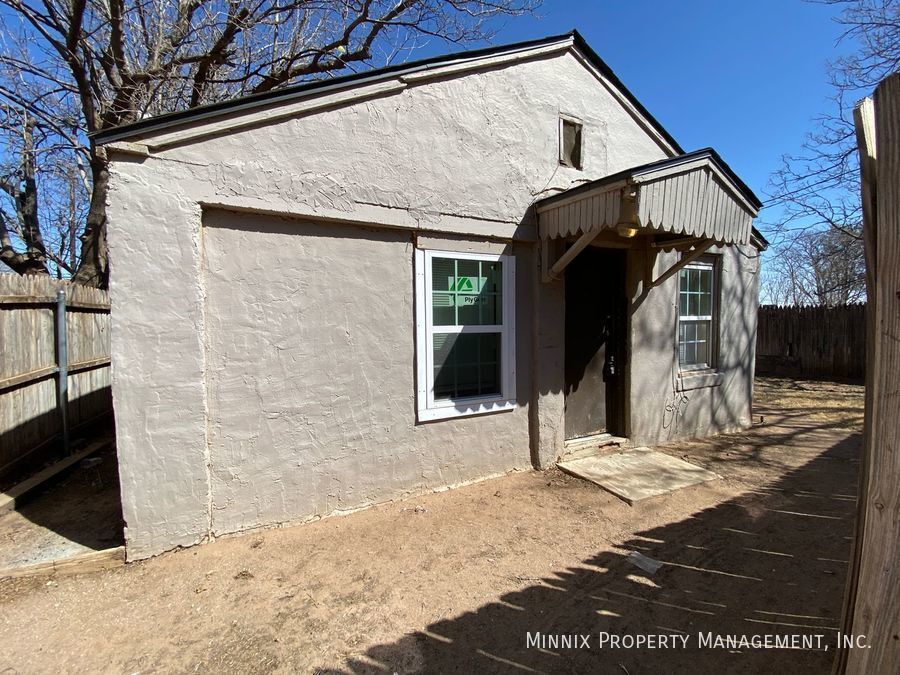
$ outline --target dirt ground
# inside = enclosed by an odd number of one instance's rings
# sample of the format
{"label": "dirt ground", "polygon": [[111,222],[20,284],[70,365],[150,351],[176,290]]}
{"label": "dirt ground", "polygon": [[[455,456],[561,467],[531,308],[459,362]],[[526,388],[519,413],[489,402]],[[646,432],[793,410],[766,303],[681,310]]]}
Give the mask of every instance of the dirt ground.
{"label": "dirt ground", "polygon": [[79,463],[27,497],[23,504],[14,511],[0,514],[0,569],[4,569],[62,559],[82,553],[121,546],[124,542],[115,447],[111,447]]}
{"label": "dirt ground", "polygon": [[[593,485],[556,472],[525,472],[296,527],[250,533],[103,572],[47,579],[0,581],[0,670],[7,672],[83,671],[126,672],[308,672],[332,673],[397,672],[605,672],[633,674],[655,672],[821,673],[829,671],[840,610],[854,515],[862,388],[846,385],[768,380],[758,382],[755,416],[766,420],[746,432],[665,446],[662,450],[709,468],[724,478],[629,506]],[[822,650],[698,648],[697,633],[725,634],[824,634]],[[617,649],[598,645],[600,633],[687,635],[687,649]],[[526,646],[528,633],[590,634],[589,649],[543,649]],[[634,550],[664,563],[655,574],[646,573],[625,559]]]}

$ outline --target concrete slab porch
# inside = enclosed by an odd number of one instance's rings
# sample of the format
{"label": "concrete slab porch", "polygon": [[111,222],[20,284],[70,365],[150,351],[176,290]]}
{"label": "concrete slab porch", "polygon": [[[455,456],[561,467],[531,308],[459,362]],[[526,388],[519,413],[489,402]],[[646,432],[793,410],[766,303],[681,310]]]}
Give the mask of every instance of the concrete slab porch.
{"label": "concrete slab porch", "polygon": [[687,487],[719,478],[717,474],[669,455],[643,447],[613,454],[584,456],[561,462],[557,465],[561,470],[594,483],[631,505],[636,502]]}

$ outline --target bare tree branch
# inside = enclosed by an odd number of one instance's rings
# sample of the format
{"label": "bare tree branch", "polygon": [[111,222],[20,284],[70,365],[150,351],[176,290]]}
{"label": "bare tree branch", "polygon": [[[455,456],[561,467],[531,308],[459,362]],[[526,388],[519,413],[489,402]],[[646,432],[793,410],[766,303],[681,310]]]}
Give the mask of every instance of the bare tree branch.
{"label": "bare tree branch", "polygon": [[[322,77],[353,67],[385,63],[404,55],[429,35],[455,45],[489,40],[496,29],[495,18],[516,16],[532,11],[541,0],[0,0],[14,19],[0,25],[0,106],[9,105],[11,123],[0,125],[5,147],[18,151],[15,117],[26,112],[35,124],[38,192],[47,203],[39,226],[54,242],[43,255],[58,272],[76,268],[74,256],[80,253],[75,280],[103,286],[108,274],[105,239],[107,167],[88,138],[88,133],[151,116],[277,88],[305,78]],[[15,228],[5,228],[9,261],[29,250]],[[66,207],[75,215],[77,223],[64,215]],[[77,239],[71,228],[81,230]]]}
{"label": "bare tree branch", "polygon": [[[781,207],[780,222],[771,223],[764,229],[772,244],[769,254],[776,270],[783,268],[781,273],[773,276],[784,279],[798,250],[809,252],[813,239],[828,241],[827,230],[835,231],[844,242],[860,239],[862,216],[861,211],[858,162],[852,110],[858,99],[868,94],[877,82],[900,67],[900,0],[809,0],[821,4],[830,5],[842,10],[835,20],[844,27],[840,43],[854,46],[853,53],[832,60],[827,73],[833,93],[830,110],[819,117],[804,143],[800,153],[783,156],[781,168],[772,175],[769,186],[771,198],[766,202],[766,207]],[[813,285],[805,291],[804,299],[828,297],[828,285],[815,284],[814,275],[804,280]],[[792,272],[793,284],[805,278]]]}

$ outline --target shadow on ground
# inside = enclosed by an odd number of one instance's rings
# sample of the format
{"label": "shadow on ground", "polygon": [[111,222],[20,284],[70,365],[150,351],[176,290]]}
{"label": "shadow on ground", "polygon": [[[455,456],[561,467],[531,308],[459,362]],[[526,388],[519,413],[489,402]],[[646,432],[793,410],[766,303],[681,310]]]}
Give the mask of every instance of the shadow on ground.
{"label": "shadow on ground", "polygon": [[80,553],[117,547],[124,543],[117,461],[115,446],[111,447],[75,465],[25,497],[15,511],[0,514],[0,569],[64,559]]}
{"label": "shadow on ground", "polygon": [[[542,579],[522,579],[526,586],[464,615],[434,623],[395,642],[376,646],[346,661],[343,669],[319,672],[609,672],[613,673],[692,672],[828,672],[833,657],[853,528],[860,434],[836,431],[828,425],[802,425],[789,414],[764,411],[778,426],[752,430],[740,436],[744,445],[715,444],[726,449],[706,456],[702,464],[725,475],[743,463],[765,462],[768,446],[785,445],[779,451],[799,453],[791,471],[772,466],[780,477],[762,488],[748,485],[745,494],[699,512],[682,521],[636,533],[614,552],[599,554]],[[699,648],[699,633],[719,635],[821,635],[822,650],[782,650]],[[687,649],[600,649],[601,632],[620,636],[642,634],[687,635]],[[527,635],[542,634],[589,634],[590,649],[527,648]],[[637,551],[665,563],[654,575],[646,573],[625,559],[629,551]],[[704,455],[688,453],[694,461]]]}

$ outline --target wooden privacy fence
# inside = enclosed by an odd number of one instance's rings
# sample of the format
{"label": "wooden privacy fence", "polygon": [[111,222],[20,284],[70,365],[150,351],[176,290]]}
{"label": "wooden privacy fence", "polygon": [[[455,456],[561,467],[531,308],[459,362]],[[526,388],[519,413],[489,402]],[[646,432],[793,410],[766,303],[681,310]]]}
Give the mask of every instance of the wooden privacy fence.
{"label": "wooden privacy fence", "polygon": [[0,477],[43,448],[47,448],[57,438],[67,445],[69,429],[89,422],[112,411],[109,368],[109,301],[107,292],[42,277],[24,277],[0,274]]}
{"label": "wooden privacy fence", "polygon": [[900,475],[900,302],[900,72],[883,80],[875,90],[874,99],[864,99],[854,111],[860,163],[863,228],[867,270],[869,360],[866,375],[866,403],[858,512],[840,635],[865,635],[865,649],[839,644],[834,673],[900,673]]}
{"label": "wooden privacy fence", "polygon": [[782,375],[791,377],[863,379],[865,375],[866,337],[866,304],[852,304],[832,307],[760,306],[758,316],[756,370],[758,374]]}

